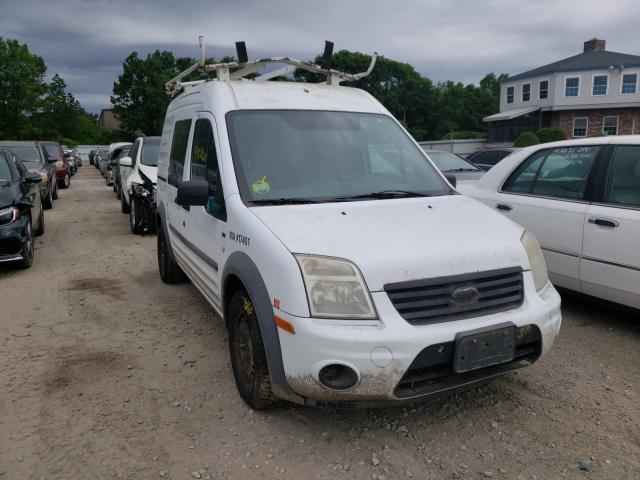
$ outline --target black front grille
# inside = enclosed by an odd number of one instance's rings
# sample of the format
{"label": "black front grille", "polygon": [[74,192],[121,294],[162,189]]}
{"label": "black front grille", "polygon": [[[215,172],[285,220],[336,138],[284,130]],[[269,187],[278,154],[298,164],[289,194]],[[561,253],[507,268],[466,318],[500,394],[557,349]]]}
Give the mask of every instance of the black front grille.
{"label": "black front grille", "polygon": [[[515,308],[521,305],[523,300],[523,286],[522,271],[519,267],[430,279],[387,284],[384,288],[398,313],[409,323],[419,325],[443,322],[490,314]],[[475,289],[477,294],[468,299],[455,301],[453,294],[461,289]]]}
{"label": "black front grille", "polygon": [[15,238],[10,238],[8,239],[4,239],[0,240],[0,256],[11,255],[15,255],[19,254],[22,248],[22,243],[19,239]]}
{"label": "black front grille", "polygon": [[455,341],[431,345],[420,352],[396,387],[394,393],[399,398],[407,398],[435,393],[469,384],[524,367],[532,364],[539,358],[542,348],[542,340],[539,328],[534,325],[527,325],[516,329],[516,348],[513,360],[508,362],[461,373],[455,373],[453,367],[454,363]]}

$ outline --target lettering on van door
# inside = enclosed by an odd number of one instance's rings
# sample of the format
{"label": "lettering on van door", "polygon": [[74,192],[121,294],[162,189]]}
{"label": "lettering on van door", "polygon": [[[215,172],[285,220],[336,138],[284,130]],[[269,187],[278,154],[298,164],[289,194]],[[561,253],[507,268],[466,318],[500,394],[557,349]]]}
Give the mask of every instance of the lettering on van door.
{"label": "lettering on van door", "polygon": [[229,235],[230,240],[248,247],[250,246],[250,238],[244,235],[236,233],[230,230]]}

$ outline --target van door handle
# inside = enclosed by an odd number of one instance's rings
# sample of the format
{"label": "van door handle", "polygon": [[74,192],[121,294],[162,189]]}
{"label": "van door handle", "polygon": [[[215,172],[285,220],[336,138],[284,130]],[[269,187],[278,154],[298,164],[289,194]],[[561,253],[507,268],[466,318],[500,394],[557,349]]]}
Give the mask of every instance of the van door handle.
{"label": "van door handle", "polygon": [[497,209],[505,211],[509,211],[513,210],[513,207],[511,205],[502,203],[495,204]]}
{"label": "van door handle", "polygon": [[603,218],[593,217],[588,219],[589,223],[597,225],[611,228],[615,228],[619,227],[619,222],[616,221],[611,219]]}

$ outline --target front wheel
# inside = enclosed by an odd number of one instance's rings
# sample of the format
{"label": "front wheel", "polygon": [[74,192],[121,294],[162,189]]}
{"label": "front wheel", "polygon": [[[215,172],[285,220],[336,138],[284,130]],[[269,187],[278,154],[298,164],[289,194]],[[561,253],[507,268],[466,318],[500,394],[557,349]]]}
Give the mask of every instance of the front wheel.
{"label": "front wheel", "polygon": [[53,185],[50,185],[47,196],[42,200],[43,208],[46,209],[51,209],[53,206]]}
{"label": "front wheel", "polygon": [[[130,207],[126,200],[124,193],[123,195],[122,193],[120,197],[121,205],[121,212],[124,214],[128,214],[130,211]],[[131,199],[134,197],[130,196],[130,200]]]}
{"label": "front wheel", "polygon": [[59,180],[59,186],[64,189],[69,188],[70,184],[70,174],[67,172],[66,172],[63,178],[64,179]]}
{"label": "front wheel", "polygon": [[33,233],[31,224],[31,220],[32,219],[28,218],[26,227],[25,236],[25,240],[23,246],[22,254],[23,258],[18,264],[19,268],[28,268],[32,265],[34,257],[34,246]]}
{"label": "front wheel", "polygon": [[57,200],[58,198],[58,182],[54,181],[55,182],[52,182],[51,188],[53,192],[52,195],[53,200]]}
{"label": "front wheel", "polygon": [[168,239],[166,239],[161,225],[157,236],[157,247],[158,263],[160,276],[163,282],[169,284],[179,283],[187,280],[187,278],[183,271],[173,258],[170,251],[168,243]]}
{"label": "front wheel", "polygon": [[131,232],[136,235],[142,234],[144,230],[143,225],[142,211],[142,207],[141,203],[139,199],[135,197],[130,197],[131,201],[130,203],[129,220]]}
{"label": "front wheel", "polygon": [[254,306],[246,291],[242,289],[234,294],[229,306],[229,344],[232,367],[237,388],[242,399],[251,407],[257,410],[266,409],[274,405],[276,399],[272,392],[271,383],[264,346]]}

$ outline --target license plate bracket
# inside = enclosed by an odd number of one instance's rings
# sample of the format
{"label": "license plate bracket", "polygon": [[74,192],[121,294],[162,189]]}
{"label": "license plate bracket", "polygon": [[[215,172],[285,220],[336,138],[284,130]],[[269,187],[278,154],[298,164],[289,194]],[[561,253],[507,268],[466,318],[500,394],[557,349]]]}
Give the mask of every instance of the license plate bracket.
{"label": "license plate bracket", "polygon": [[455,373],[461,373],[512,361],[515,355],[516,339],[516,325],[510,322],[502,324],[459,333],[455,336],[455,348],[453,368]]}

